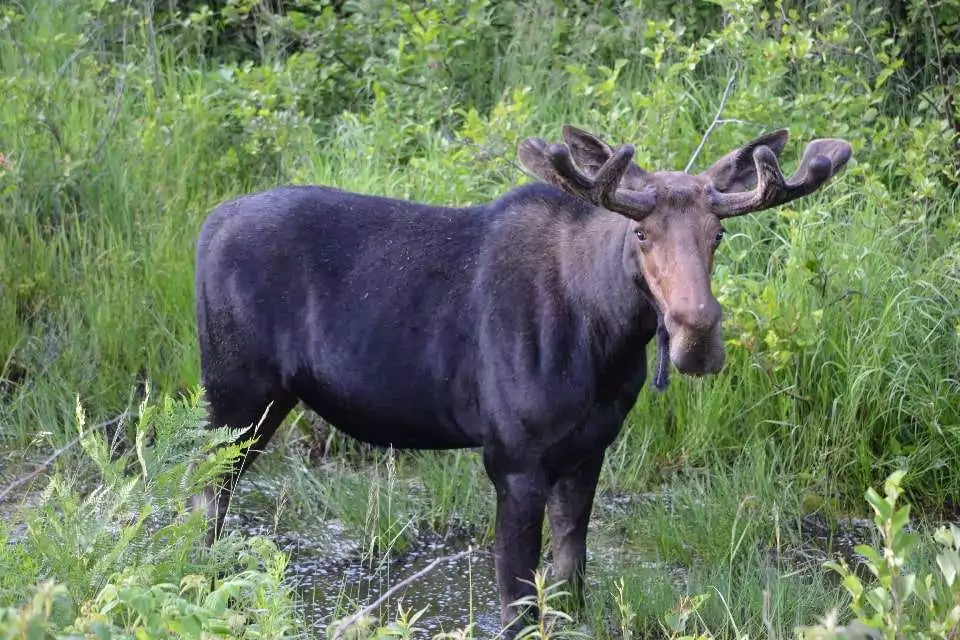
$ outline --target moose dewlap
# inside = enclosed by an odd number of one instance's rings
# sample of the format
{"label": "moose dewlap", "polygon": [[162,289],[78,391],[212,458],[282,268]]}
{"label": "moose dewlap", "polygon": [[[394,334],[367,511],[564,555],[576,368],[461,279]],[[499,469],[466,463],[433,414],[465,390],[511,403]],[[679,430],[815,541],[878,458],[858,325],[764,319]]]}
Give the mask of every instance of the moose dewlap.
{"label": "moose dewlap", "polygon": [[605,450],[616,437],[647,376],[646,346],[658,335],[657,386],[665,386],[668,360],[683,374],[702,375],[720,372],[724,362],[720,306],[711,291],[712,258],[724,234],[723,219],[774,207],[814,192],[847,163],[852,147],[841,139],[811,141],[791,179],[784,178],[777,160],[789,137],[785,130],[767,134],[734,151],[701,174],[645,171],[632,162],[633,146],[615,148],[585,131],[566,125],[563,144],[528,138],[519,147],[520,162],[543,182],[524,185],[491,202],[467,208],[451,208],[308,186],[285,186],[223,202],[207,217],[197,241],[196,306],[203,382],[212,425],[248,429],[244,438],[257,438],[249,455],[220,485],[208,487],[197,500],[211,518],[211,538],[219,534],[233,487],[294,405],[301,402],[348,435],[370,443],[420,449],[481,448],[486,471],[496,490],[495,558],[503,623],[520,627],[510,603],[530,593],[530,578],[539,563],[544,512],[550,517],[555,574],[581,596],[589,515]]}

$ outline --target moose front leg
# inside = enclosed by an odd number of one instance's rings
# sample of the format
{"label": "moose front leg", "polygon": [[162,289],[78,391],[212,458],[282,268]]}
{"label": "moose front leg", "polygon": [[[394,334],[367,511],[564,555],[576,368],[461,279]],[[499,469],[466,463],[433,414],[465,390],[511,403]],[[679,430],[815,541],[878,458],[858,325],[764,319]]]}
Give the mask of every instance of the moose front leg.
{"label": "moose front leg", "polygon": [[574,469],[557,479],[551,490],[547,505],[551,530],[554,571],[555,579],[567,581],[567,589],[574,598],[574,606],[582,608],[584,601],[583,587],[586,564],[586,540],[590,515],[604,455],[600,454],[587,457]]}
{"label": "moose front leg", "polygon": [[532,582],[541,554],[544,514],[549,484],[545,474],[534,471],[504,472],[497,470],[495,465],[486,459],[488,472],[496,488],[497,500],[494,547],[494,555],[500,599],[501,624],[508,629],[508,637],[513,637],[526,624],[536,619],[538,613],[534,607],[513,608],[510,604],[535,592],[533,586],[524,580]]}

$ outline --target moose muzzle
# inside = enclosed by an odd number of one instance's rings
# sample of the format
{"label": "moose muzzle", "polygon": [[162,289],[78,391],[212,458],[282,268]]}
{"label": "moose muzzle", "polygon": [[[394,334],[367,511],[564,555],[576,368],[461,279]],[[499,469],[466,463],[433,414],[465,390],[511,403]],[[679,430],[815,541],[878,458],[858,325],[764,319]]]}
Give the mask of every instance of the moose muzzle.
{"label": "moose muzzle", "polygon": [[722,370],[725,358],[722,328],[722,310],[717,300],[710,296],[685,303],[670,309],[665,316],[664,323],[670,338],[670,359],[681,373],[691,375],[704,375],[716,373]]}

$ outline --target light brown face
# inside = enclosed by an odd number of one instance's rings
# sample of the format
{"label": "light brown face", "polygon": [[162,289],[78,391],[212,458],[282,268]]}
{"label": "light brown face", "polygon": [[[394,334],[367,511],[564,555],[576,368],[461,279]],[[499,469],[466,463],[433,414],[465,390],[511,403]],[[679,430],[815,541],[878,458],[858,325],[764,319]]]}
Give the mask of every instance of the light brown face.
{"label": "light brown face", "polygon": [[845,165],[853,152],[848,142],[837,139],[818,139],[808,144],[795,174],[787,180],[780,171],[778,157],[789,137],[785,129],[768,133],[727,154],[708,169],[697,175],[671,171],[649,172],[632,163],[633,147],[627,144],[616,150],[598,137],[568,124],[562,129],[566,145],[550,144],[539,138],[530,138],[521,143],[518,151],[521,163],[537,176],[594,205],[619,213],[630,220],[628,246],[662,317],[670,342],[670,359],[680,372],[699,376],[721,371],[724,363],[721,307],[711,291],[712,260],[725,232],[720,220],[774,207],[814,192]]}
{"label": "light brown face", "polygon": [[724,365],[724,356],[721,307],[712,292],[711,277],[715,252],[723,239],[724,229],[719,219],[709,211],[710,185],[701,179],[682,173],[658,173],[649,180],[657,189],[656,208],[643,218],[630,224],[634,236],[628,239],[646,283],[663,317],[664,324],[670,337],[670,359],[681,373],[701,375],[719,372]]}

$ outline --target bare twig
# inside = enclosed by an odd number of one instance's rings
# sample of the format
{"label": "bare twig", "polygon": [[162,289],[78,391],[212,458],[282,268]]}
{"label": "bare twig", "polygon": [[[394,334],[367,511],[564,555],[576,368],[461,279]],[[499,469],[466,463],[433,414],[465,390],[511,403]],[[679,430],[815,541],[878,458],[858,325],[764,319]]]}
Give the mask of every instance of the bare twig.
{"label": "bare twig", "polygon": [[351,626],[376,609],[398,591],[426,575],[442,563],[457,560],[471,553],[472,548],[458,553],[437,558],[421,570],[396,584],[371,604],[339,622],[336,630],[331,640],[340,640]]}
{"label": "bare twig", "polygon": [[826,307],[831,306],[840,302],[848,298],[855,296],[862,296],[864,295],[862,291],[851,289],[847,289],[845,293],[834,299],[828,302],[824,306]]}
{"label": "bare twig", "polygon": [[56,72],[56,76],[59,77],[63,75],[68,67],[82,55],[86,53],[86,49],[78,48],[63,62]]}
{"label": "bare twig", "polygon": [[50,133],[57,145],[61,153],[65,154],[68,153],[67,149],[63,140],[59,126],[49,118],[43,108],[51,105],[44,104],[39,96],[35,101],[37,106],[39,120]]}
{"label": "bare twig", "polygon": [[424,91],[429,90],[427,86],[421,83],[414,81],[404,79],[400,78],[395,78],[394,81],[400,84],[411,87],[419,89]]}
{"label": "bare twig", "polygon": [[125,83],[122,78],[118,83],[116,90],[115,102],[110,114],[108,124],[104,127],[101,137],[96,146],[90,158],[95,161],[99,155],[107,141],[116,123],[120,110],[125,90]]}
{"label": "bare twig", "polygon": [[725,104],[735,81],[737,71],[735,70],[729,79],[721,99],[719,107],[713,120],[707,129],[704,135],[690,160],[686,166],[683,172],[689,172],[703,148],[708,138],[716,126],[725,122],[721,117]]}
{"label": "bare twig", "polygon": [[520,173],[528,176],[535,177],[527,171],[509,155],[499,153],[494,149],[488,146],[481,145],[469,140],[461,138],[444,126],[441,129],[441,133],[446,141],[452,144],[473,148],[479,151],[483,160],[494,159],[505,162],[510,165]]}
{"label": "bare twig", "polygon": [[935,102],[929,96],[922,92],[918,92],[917,97],[927,103],[927,104],[933,111],[939,115],[942,115],[941,111],[941,107]]}
{"label": "bare twig", "polygon": [[960,144],[960,123],[956,118],[953,96],[950,92],[943,62],[938,32],[938,26],[929,3],[925,0],[924,4],[928,16],[931,22],[931,29],[937,57],[937,75],[940,87],[944,93],[945,101],[944,109],[946,118],[957,137],[956,143]]}
{"label": "bare twig", "polygon": [[[36,477],[60,457],[69,451],[81,441],[82,436],[78,436],[67,444],[56,451],[36,468],[30,473],[8,485],[0,494],[0,503],[16,489],[30,481]],[[135,415],[128,411],[125,412],[115,417],[91,427],[87,431],[93,431],[102,429],[113,425],[126,418]]]}

